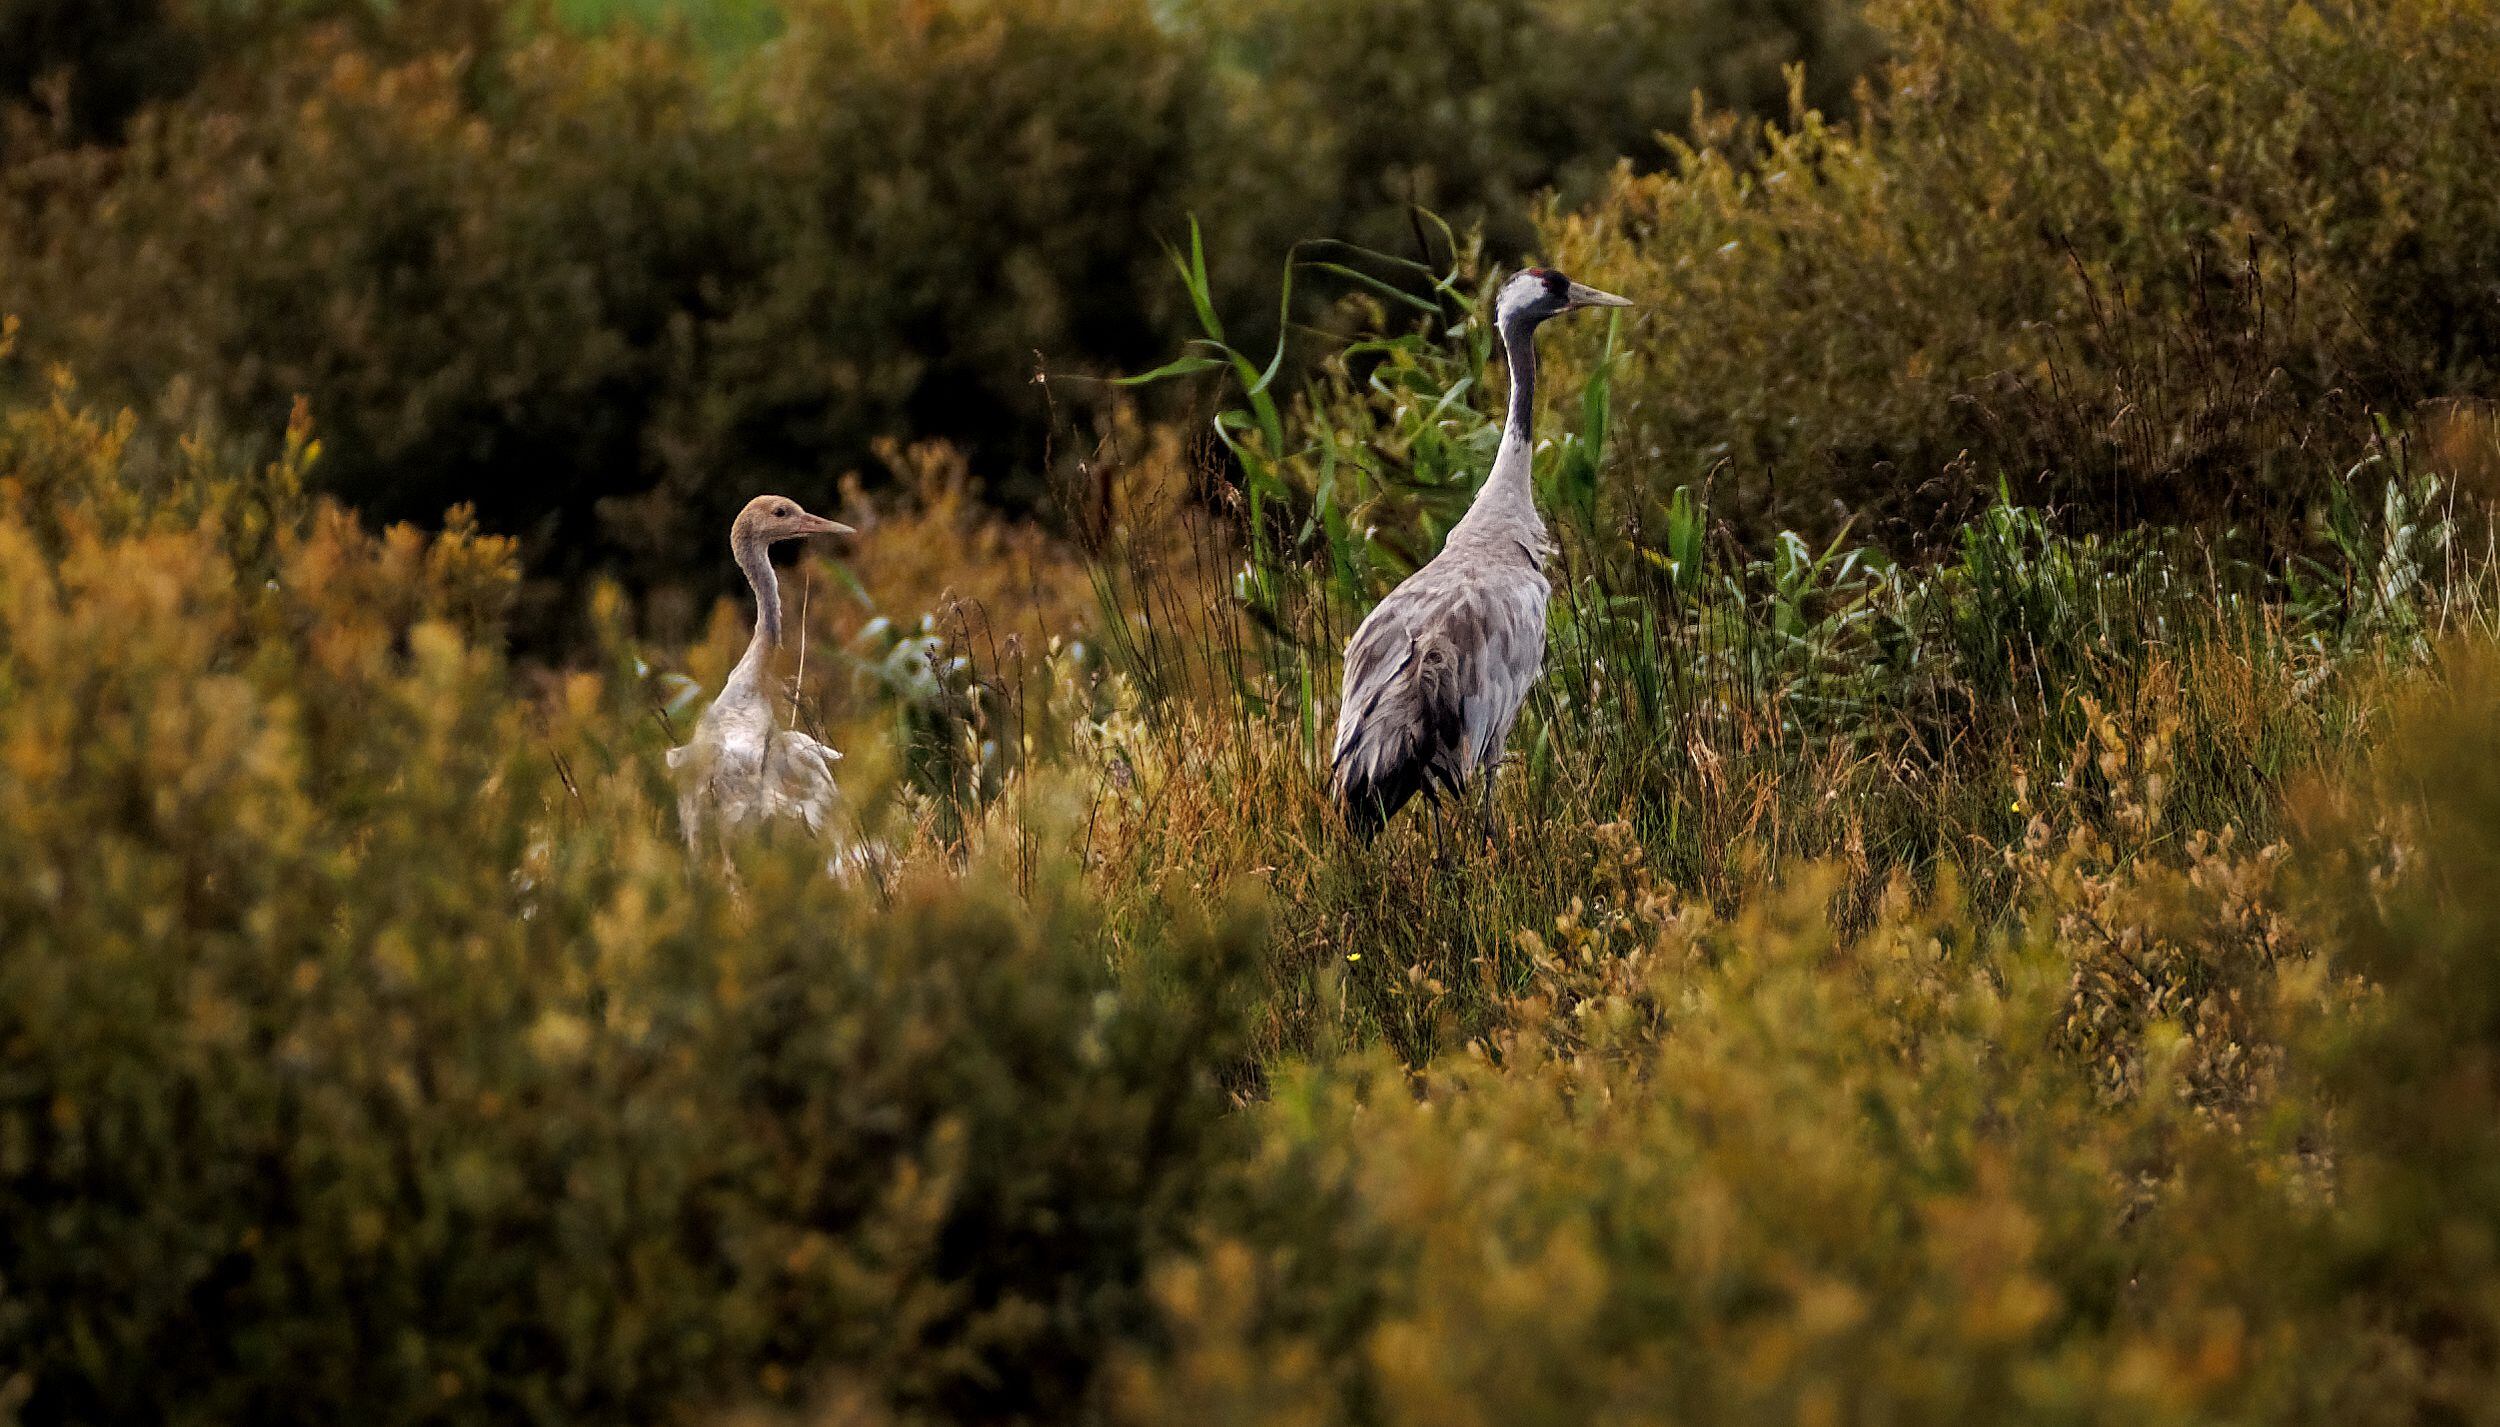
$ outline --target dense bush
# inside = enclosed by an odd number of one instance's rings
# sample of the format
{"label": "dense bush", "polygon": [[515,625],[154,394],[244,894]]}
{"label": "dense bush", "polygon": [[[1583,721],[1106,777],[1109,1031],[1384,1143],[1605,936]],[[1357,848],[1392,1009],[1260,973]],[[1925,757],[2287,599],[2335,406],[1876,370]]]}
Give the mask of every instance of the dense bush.
{"label": "dense bush", "polygon": [[[1241,259],[1222,268],[1255,282],[1294,239],[1405,218],[1372,168],[1439,172],[1419,198],[1511,217],[1549,176],[1595,172],[1681,118],[1692,83],[1758,94],[1785,49],[1781,24],[1674,6],[1613,20],[1573,6],[1518,5],[1453,26],[1387,5],[1351,21],[1334,5],[1245,12],[1261,39],[1224,42],[1142,0],[792,0],[767,46],[716,55],[679,33],[534,31],[491,2],[433,0],[206,48],[223,59],[193,92],[140,114],[118,147],[82,145],[22,117],[0,176],[0,309],[23,315],[33,360],[69,359],[98,390],[146,404],[166,394],[242,434],[272,429],[298,394],[310,397],[332,448],[315,479],[373,519],[430,521],[462,502],[570,595],[592,567],[626,572],[637,587],[710,576],[718,524],[757,488],[822,503],[845,470],[880,476],[875,443],[945,437],[965,446],[1005,504],[1039,505],[1051,418],[1034,373],[1141,366],[1176,337],[1184,307],[1161,248],[1201,208]],[[1547,115],[1461,143],[1472,106],[1401,116],[1418,84]],[[1641,82],[1638,104],[1586,89],[1591,58]],[[1062,383],[1058,421],[1093,388]],[[1304,79],[1257,73],[1252,48]]]}
{"label": "dense bush", "polygon": [[84,138],[110,138],[141,103],[181,86],[198,63],[197,40],[170,11],[168,0],[8,0],[0,5],[0,102],[21,103],[41,98],[54,119]]}
{"label": "dense bush", "polygon": [[2051,947],[1972,944],[1958,908],[1896,909],[1865,939],[1834,938],[1810,881],[1731,927],[1712,925],[1637,885],[1599,883],[1587,913],[1552,946],[1555,982],[1602,993],[1530,1002],[1496,1058],[1451,1058],[1411,1094],[1380,1064],[1354,1064],[1283,1086],[1234,1228],[1157,1280],[1178,1346],[1129,1375],[1129,1420],[1519,1423],[1852,1420],[2142,1421],[2168,1411],[2190,1421],[2229,1402],[2238,1382],[2198,1379],[2192,1364],[2230,1330],[2169,1311],[2175,1283],[2206,1271],[2172,1244],[2160,1219],[2126,1228],[2166,1159],[2212,1140],[2166,1093],[2122,1107],[2102,1103],[2053,1041],[2069,964]]}
{"label": "dense bush", "polygon": [[[184,96],[205,78],[257,70],[310,22],[333,19],[355,24],[366,37],[453,49],[500,35],[511,12],[502,0],[402,0],[383,6],[372,0],[0,0],[0,107],[27,107],[39,115],[54,139],[112,143],[139,107]],[[7,139],[0,136],[0,162],[8,158]]]}
{"label": "dense bush", "polygon": [[699,58],[657,41],[543,38],[495,59],[491,75],[450,56],[384,64],[339,36],[291,52],[233,107],[152,111],[118,151],[66,150],[12,169],[8,301],[25,313],[31,350],[85,354],[88,380],[146,396],[170,380],[240,430],[258,429],[306,393],[332,436],[322,485],[378,519],[430,519],[464,501],[492,528],[523,535],[555,574],[630,554],[646,581],[708,567],[729,512],[760,487],[820,503],[880,433],[927,430],[998,442],[1039,404],[1028,386],[1038,348],[1118,359],[1148,350],[1153,229],[1178,217],[1193,127],[1191,73],[1136,6],[825,6],[792,14],[790,34],[727,82]]}
{"label": "dense bush", "polygon": [[280,465],[239,478],[63,400],[0,425],[0,925],[0,1219],[0,1416],[36,1421],[648,1421],[838,1373],[884,1404],[958,1421],[1052,1416],[1082,1392],[1106,1336],[1134,1322],[1143,1261],[1173,1234],[1225,1132],[1218,1078],[1237,1064],[1247,933],[1166,917],[1162,934],[1109,945],[1064,876],[991,865],[920,867],[886,895],[824,878],[821,852],[759,848],[739,894],[687,868],[659,781],[658,735],[637,676],[572,675],[534,699],[493,647],[514,576],[509,547],[466,531],[372,533],[299,489],[316,449],[299,427]]}
{"label": "dense bush", "polygon": [[[1666,163],[1665,136],[1687,130],[1696,95],[1746,113],[1776,113],[1785,99],[1782,66],[1802,63],[1818,103],[1838,107],[1872,48],[1855,6],[1814,0],[1759,4],[1711,0],[1661,0],[1629,5],[1598,0],[1381,0],[1196,0],[1183,11],[1214,43],[1244,137],[1285,150],[1282,163],[1225,176],[1237,193],[1248,180],[1289,191],[1307,234],[1337,237],[1399,252],[1415,247],[1410,209],[1417,204],[1464,228],[1483,223],[1491,249],[1508,257],[1534,244],[1533,210],[1540,195],[1558,189],[1568,203],[1592,197],[1619,161],[1645,172]],[[1219,205],[1211,217],[1257,211],[1258,195],[1242,194],[1242,204]]]}
{"label": "dense bush", "polygon": [[2472,0],[2323,5],[1905,0],[1873,9],[1894,55],[1870,118],[1840,127],[1803,112],[1756,153],[1710,145],[1683,156],[1672,173],[1628,179],[1589,212],[1550,223],[1553,256],[1591,280],[1641,299],[1623,347],[1621,449],[1653,492],[1712,478],[1757,529],[1830,527],[1842,512],[1909,519],[1903,541],[1927,538],[2010,479],[2018,494],[2123,521],[2169,515],[2294,525],[2308,513],[2358,408],[2482,391],[2500,358],[2490,285],[2500,201],[2477,174],[2500,134],[2500,78],[2484,60],[2500,46],[2500,11]]}

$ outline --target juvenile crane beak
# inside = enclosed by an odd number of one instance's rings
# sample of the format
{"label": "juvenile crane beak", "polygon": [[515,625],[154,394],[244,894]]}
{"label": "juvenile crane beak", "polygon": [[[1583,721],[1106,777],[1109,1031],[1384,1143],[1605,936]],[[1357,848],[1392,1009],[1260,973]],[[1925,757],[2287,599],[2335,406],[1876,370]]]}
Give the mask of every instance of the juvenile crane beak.
{"label": "juvenile crane beak", "polygon": [[1593,288],[1577,282],[1571,282],[1568,288],[1568,305],[1571,310],[1593,307],[1629,307],[1634,305],[1630,299]]}
{"label": "juvenile crane beak", "polygon": [[854,528],[842,523],[810,514],[805,514],[800,517],[804,524],[800,534],[805,535],[827,534],[850,535],[858,533]]}

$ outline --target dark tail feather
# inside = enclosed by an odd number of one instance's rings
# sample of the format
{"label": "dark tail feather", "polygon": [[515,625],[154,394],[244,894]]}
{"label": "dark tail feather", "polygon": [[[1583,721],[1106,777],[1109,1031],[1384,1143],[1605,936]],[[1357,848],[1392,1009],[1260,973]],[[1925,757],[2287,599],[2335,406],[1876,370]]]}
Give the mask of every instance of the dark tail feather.
{"label": "dark tail feather", "polygon": [[1421,780],[1404,778],[1380,782],[1340,778],[1334,781],[1333,792],[1349,832],[1358,842],[1369,843],[1420,789]]}
{"label": "dark tail feather", "polygon": [[1347,831],[1357,843],[1369,844],[1385,825],[1390,812],[1379,799],[1366,798],[1355,801],[1339,800]]}

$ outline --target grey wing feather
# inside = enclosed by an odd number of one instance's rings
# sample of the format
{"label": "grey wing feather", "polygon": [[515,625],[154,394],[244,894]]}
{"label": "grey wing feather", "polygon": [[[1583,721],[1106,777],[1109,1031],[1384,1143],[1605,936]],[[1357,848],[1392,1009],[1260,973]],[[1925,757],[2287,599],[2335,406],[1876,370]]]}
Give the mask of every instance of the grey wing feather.
{"label": "grey wing feather", "polygon": [[1367,617],[1348,646],[1344,690],[1332,759],[1333,790],[1356,831],[1368,834],[1420,791],[1455,792],[1479,771],[1497,763],[1519,709],[1542,668],[1547,582],[1531,565],[1441,571],[1435,562],[1399,588]]}

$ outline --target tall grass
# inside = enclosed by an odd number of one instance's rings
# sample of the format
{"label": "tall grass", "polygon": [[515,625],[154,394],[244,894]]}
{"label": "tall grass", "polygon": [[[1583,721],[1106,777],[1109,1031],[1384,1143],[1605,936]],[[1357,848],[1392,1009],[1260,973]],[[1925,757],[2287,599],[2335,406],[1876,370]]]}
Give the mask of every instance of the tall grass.
{"label": "tall grass", "polygon": [[[1298,959],[1280,1037],[1306,1045],[1323,995],[1350,997],[1359,1036],[1382,1031],[1411,1056],[1483,1030],[1488,1008],[1526,985],[1533,968],[1516,935],[1572,908],[1601,854],[1592,829],[1625,828],[1663,881],[1726,910],[1788,866],[1831,862],[1842,926],[1855,925],[1896,877],[1955,877],[1983,915],[2006,910],[2017,887],[2005,861],[2047,809],[2133,850],[2224,827],[2263,840],[2279,827],[2281,790],[2367,735],[2382,681],[2421,661],[2442,636],[2494,630],[2489,536],[2459,523],[2448,482],[2420,465],[2411,436],[2384,425],[2351,438],[2362,459],[2316,477],[2331,495],[2315,538],[2291,552],[2238,532],[2142,527],[2100,535],[2002,495],[1963,527],[1956,544],[1913,565],[1850,536],[1739,541],[1704,491],[1682,486],[1660,500],[1607,441],[1614,422],[1613,342],[1602,340],[1576,389],[1547,390],[1533,481],[1559,543],[1546,665],[1500,774],[1505,847],[1485,851],[1421,812],[1373,851],[1344,846],[1323,797],[1340,650],[1366,608],[1433,553],[1490,467],[1501,409],[1487,309],[1492,277],[1470,258],[1439,272],[1376,254],[1323,252],[1301,261],[1298,275],[1352,289],[1359,337],[1336,345],[1297,394],[1275,389],[1284,354],[1236,351],[1214,318],[1204,260],[1194,248],[1178,264],[1207,329],[1193,352],[1147,379],[1220,378],[1226,391],[1202,480],[1230,493],[1215,550],[1181,568],[1100,550],[1124,635],[1113,652],[1147,689],[1223,689],[1222,752],[1211,749],[1207,710],[1168,702],[1167,777],[1225,790],[1161,854],[1198,868],[1270,869]],[[2114,738],[2130,766],[2156,741],[2174,769],[2149,822],[2126,829],[2095,750]],[[1159,637],[1159,616],[1228,601],[1237,625],[1221,639]],[[1207,569],[1224,571],[1220,590],[1188,583]],[[1259,815],[1225,819],[1249,797]]]}

